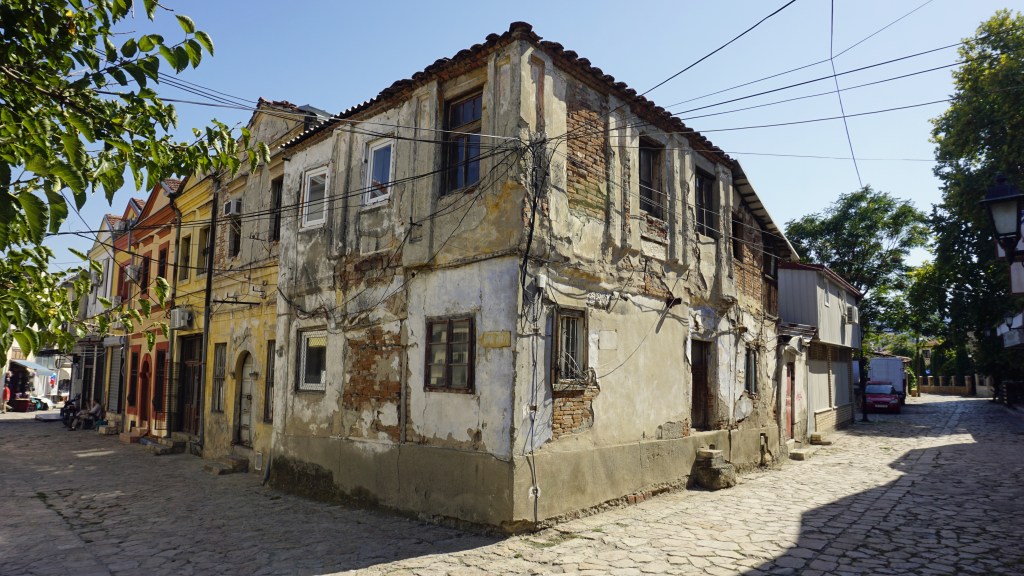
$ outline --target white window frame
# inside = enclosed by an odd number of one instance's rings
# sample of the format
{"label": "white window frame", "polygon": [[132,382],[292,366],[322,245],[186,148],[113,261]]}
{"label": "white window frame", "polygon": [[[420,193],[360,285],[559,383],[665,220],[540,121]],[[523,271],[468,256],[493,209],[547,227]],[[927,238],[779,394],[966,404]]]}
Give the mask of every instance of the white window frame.
{"label": "white window frame", "polygon": [[[391,196],[394,179],[395,163],[394,159],[395,149],[395,140],[391,138],[372,141],[367,147],[365,186],[365,191],[363,197],[363,203],[368,206],[375,205],[388,200]],[[387,173],[388,179],[384,193],[378,196],[371,196],[375,190],[373,185],[374,163],[374,153],[378,150],[387,147],[391,149],[389,157]]]}
{"label": "white window frame", "polygon": [[[301,211],[302,215],[301,220],[301,224],[303,228],[321,226],[326,221],[327,215],[327,202],[330,179],[326,166],[312,170],[307,171],[304,177],[301,195],[302,196]],[[324,194],[319,217],[311,219],[310,202],[308,195],[312,179],[322,175],[324,179]]]}
{"label": "white window frame", "polygon": [[[326,365],[327,331],[322,329],[308,330],[300,332],[299,365],[299,369],[296,389],[300,391],[322,391],[326,390]],[[306,382],[305,380],[308,343],[311,338],[322,338],[324,339],[324,351],[325,363],[324,368],[321,372],[320,382]]]}

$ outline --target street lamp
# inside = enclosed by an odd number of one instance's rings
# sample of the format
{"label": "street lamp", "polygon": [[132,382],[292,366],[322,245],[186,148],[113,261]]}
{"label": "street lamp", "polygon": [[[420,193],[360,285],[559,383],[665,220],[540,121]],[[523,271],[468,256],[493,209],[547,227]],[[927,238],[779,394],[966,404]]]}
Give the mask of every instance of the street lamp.
{"label": "street lamp", "polygon": [[996,176],[996,184],[989,189],[985,197],[980,203],[986,207],[990,216],[996,240],[1003,251],[1006,258],[1010,263],[1014,262],[1017,252],[1017,247],[1021,239],[1021,214],[1024,210],[1024,194],[1015,186],[1007,181],[1006,176],[1001,173]]}

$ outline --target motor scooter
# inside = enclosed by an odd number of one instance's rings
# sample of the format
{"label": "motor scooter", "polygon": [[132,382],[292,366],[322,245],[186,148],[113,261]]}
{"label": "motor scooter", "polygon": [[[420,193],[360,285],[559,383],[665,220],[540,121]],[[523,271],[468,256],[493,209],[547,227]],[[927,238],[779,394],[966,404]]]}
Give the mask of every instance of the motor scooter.
{"label": "motor scooter", "polygon": [[60,415],[64,426],[70,428],[72,422],[80,410],[81,395],[80,393],[75,395],[75,397],[70,400],[66,401],[61,409]]}

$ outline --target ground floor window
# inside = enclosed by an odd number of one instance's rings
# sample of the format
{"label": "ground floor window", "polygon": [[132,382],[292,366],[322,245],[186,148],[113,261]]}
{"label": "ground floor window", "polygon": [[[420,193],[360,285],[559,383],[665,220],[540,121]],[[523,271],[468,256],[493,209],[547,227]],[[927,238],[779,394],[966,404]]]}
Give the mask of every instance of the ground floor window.
{"label": "ground floor window", "polygon": [[471,392],[474,388],[474,332],[473,319],[470,316],[427,321],[427,333],[429,340],[426,357],[426,375],[425,387],[429,390]]}
{"label": "ground floor window", "polygon": [[299,376],[298,389],[306,391],[322,391],[326,389],[326,360],[327,332],[323,330],[302,331],[300,339],[301,343],[300,371]]}

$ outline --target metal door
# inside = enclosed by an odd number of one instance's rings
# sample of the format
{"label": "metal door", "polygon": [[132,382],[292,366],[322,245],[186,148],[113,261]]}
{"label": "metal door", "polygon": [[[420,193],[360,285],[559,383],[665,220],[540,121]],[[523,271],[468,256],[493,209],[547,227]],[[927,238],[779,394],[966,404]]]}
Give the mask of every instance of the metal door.
{"label": "metal door", "polygon": [[240,377],[235,380],[240,382],[238,402],[237,443],[246,446],[250,446],[252,441],[252,400],[254,365],[252,355],[247,353],[241,369]]}
{"label": "metal door", "polygon": [[692,340],[691,345],[692,389],[691,424],[694,429],[705,430],[709,428],[710,401],[708,386],[709,343],[704,341]]}

